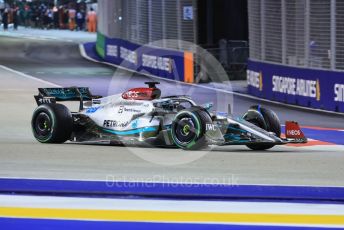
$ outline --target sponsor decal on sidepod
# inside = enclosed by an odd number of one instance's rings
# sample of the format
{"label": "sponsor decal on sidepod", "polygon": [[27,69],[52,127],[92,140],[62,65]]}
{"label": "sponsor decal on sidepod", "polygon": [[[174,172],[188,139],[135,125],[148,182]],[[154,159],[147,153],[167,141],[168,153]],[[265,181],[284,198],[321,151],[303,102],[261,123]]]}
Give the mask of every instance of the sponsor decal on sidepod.
{"label": "sponsor decal on sidepod", "polygon": [[118,128],[118,127],[122,128],[126,127],[129,123],[130,122],[120,122],[113,120],[104,120],[103,125],[103,127],[110,128]]}

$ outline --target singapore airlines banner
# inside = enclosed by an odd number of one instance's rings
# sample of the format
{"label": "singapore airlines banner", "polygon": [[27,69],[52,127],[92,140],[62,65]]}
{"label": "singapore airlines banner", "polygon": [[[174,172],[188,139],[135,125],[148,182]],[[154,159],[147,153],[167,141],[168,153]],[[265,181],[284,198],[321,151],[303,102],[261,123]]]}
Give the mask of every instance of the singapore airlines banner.
{"label": "singapore airlines banner", "polygon": [[133,71],[147,74],[169,79],[177,80],[187,82],[193,82],[194,75],[193,68],[193,57],[192,53],[188,52],[158,48],[157,47],[143,46],[122,39],[114,38],[108,38],[98,33],[97,46],[97,54],[106,62],[114,64]]}
{"label": "singapore airlines banner", "polygon": [[248,65],[247,76],[248,88],[249,94],[259,97],[290,104],[314,108],[340,112],[344,112],[344,72],[339,72],[301,68],[292,67],[253,61],[249,60]]}

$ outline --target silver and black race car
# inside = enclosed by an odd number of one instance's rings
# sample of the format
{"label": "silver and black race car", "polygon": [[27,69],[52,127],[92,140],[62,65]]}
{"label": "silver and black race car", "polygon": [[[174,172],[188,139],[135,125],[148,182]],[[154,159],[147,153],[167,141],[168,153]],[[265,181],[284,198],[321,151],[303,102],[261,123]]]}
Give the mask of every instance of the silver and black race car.
{"label": "silver and black race car", "polygon": [[[244,145],[254,150],[264,150],[269,149],[276,145],[281,145],[289,143],[306,143],[307,139],[296,122],[286,122],[285,138],[281,138],[281,126],[277,115],[271,110],[257,106],[253,106],[241,117],[234,118],[230,113],[220,115],[215,112],[211,111],[211,106],[198,106],[189,96],[177,96],[161,97],[161,91],[156,86],[159,82],[147,82],[148,87],[130,89],[122,94],[105,97],[95,96],[91,94],[88,88],[73,87],[69,88],[40,88],[39,93],[35,98],[38,105],[33,114],[31,124],[34,137],[41,143],[62,143],[68,141],[83,143],[105,143],[123,145],[136,145],[173,146],[188,150],[204,148],[209,145]],[[80,101],[79,112],[71,112],[65,105],[58,103],[64,101]]]}

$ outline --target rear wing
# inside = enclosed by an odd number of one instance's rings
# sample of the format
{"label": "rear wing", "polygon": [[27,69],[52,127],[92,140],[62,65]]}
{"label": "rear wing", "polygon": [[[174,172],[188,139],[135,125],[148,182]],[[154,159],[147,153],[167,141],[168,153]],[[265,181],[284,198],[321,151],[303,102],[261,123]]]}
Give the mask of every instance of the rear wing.
{"label": "rear wing", "polygon": [[80,101],[80,104],[79,109],[82,110],[83,108],[83,101],[90,101],[93,99],[97,99],[102,97],[100,96],[92,95],[88,87],[70,87],[68,88],[38,88],[39,94],[34,96],[35,99],[38,106],[42,105],[43,104],[55,103],[58,101]]}

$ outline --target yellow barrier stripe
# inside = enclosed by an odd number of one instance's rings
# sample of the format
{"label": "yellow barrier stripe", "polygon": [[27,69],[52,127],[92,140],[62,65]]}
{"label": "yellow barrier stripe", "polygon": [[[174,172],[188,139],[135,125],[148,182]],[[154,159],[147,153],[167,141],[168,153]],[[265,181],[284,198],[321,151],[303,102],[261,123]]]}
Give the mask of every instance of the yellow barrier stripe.
{"label": "yellow barrier stripe", "polygon": [[344,215],[318,215],[296,214],[274,214],[234,213],[221,213],[195,212],[143,211],[113,210],[97,210],[65,209],[31,208],[0,207],[0,216],[4,217],[46,219],[66,219],[89,220],[118,221],[133,221],[156,222],[194,222],[198,223],[203,222],[242,223],[257,223],[280,224],[303,224],[326,225],[344,225]]}

